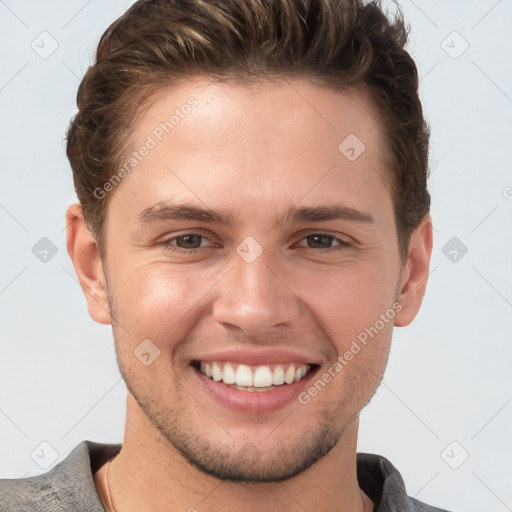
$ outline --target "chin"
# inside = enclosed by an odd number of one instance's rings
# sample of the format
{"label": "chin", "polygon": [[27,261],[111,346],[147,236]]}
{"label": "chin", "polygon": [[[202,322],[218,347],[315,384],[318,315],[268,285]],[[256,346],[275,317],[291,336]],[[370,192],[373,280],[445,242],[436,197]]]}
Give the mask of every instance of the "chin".
{"label": "chin", "polygon": [[281,482],[293,478],[306,470],[330,452],[341,437],[341,433],[336,434],[326,425],[317,425],[314,434],[306,435],[291,445],[281,447],[277,449],[268,449],[260,450],[257,445],[247,441],[237,450],[231,445],[220,445],[216,443],[205,441],[201,442],[189,435],[185,437],[173,435],[166,439],[193,467],[221,481],[255,483]]}

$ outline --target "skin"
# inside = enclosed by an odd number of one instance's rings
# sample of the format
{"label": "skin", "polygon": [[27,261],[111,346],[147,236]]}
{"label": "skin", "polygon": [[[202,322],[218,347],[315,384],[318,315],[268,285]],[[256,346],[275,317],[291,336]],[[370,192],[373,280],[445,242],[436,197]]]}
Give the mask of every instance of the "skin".
{"label": "skin", "polygon": [[[124,443],[109,470],[109,485],[116,511],[182,510],[215,511],[235,510],[258,511],[305,510],[372,511],[374,503],[358,488],[355,460],[359,413],[375,393],[386,366],[393,326],[407,326],[418,312],[425,291],[432,247],[432,225],[427,216],[412,235],[406,261],[400,259],[384,140],[378,115],[363,91],[335,92],[300,79],[277,82],[264,80],[250,86],[231,81],[212,83],[201,77],[160,93],[133,128],[130,151],[140,147],[156,127],[193,95],[198,104],[111,193],[105,225],[107,246],[103,261],[77,204],[67,211],[68,250],[84,292],[91,317],[99,323],[112,324],[118,361],[129,390]],[[299,351],[319,364],[318,375],[325,373],[365,328],[372,325],[395,304],[401,305],[394,318],[305,406],[296,400],[275,411],[261,414],[233,411],[211,399],[199,383],[189,362],[203,353],[231,347],[280,347]],[[193,220],[168,220],[144,226],[137,221],[138,213],[163,201],[186,202],[216,210],[231,210],[236,216],[232,226]],[[373,222],[356,222],[346,219],[294,223],[281,215],[290,206],[320,206],[341,204],[373,216]],[[355,134],[367,148],[352,162],[337,149],[348,134]],[[159,348],[161,354],[147,367],[132,352],[147,338]],[[249,264],[235,251],[249,235],[257,241],[263,252]],[[105,465],[94,476],[107,510],[113,510],[106,498]],[[176,239],[166,247],[165,240],[191,232],[206,238]],[[201,247],[201,251],[186,255],[173,252],[170,247],[192,250]],[[335,238],[310,237],[320,232]]]}

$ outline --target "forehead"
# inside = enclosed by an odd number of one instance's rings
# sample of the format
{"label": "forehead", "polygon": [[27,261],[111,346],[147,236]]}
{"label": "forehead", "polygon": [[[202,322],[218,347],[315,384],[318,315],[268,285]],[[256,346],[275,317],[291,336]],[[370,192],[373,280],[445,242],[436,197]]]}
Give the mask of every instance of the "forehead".
{"label": "forehead", "polygon": [[[133,127],[132,143],[151,132],[159,141],[171,132],[181,131],[180,143],[187,142],[192,145],[208,143],[223,146],[228,142],[224,136],[229,135],[231,140],[251,137],[263,139],[266,133],[268,143],[274,133],[281,137],[273,142],[283,147],[287,140],[300,138],[303,144],[313,140],[312,134],[316,132],[327,138],[325,142],[336,147],[345,136],[356,134],[371,152],[375,142],[382,143],[380,118],[372,98],[365,88],[348,88],[342,91],[314,84],[305,78],[297,79],[286,78],[245,81],[238,79],[212,80],[205,77],[197,77],[180,82],[174,87],[162,88],[148,99],[138,117],[138,121]],[[176,129],[182,124],[194,127],[195,132]]]}
{"label": "forehead", "polygon": [[140,211],[161,202],[182,198],[213,207],[217,203],[254,212],[277,201],[281,206],[324,197],[327,202],[333,203],[340,195],[347,207],[358,207],[356,196],[365,195],[369,203],[378,196],[389,195],[386,150],[378,115],[369,98],[361,91],[352,90],[341,92],[315,85],[305,79],[263,80],[249,84],[231,80],[218,82],[199,77],[172,87],[160,90],[141,112],[132,128],[125,160],[134,160],[133,152],[144,153],[144,157],[137,160],[110,200],[117,202],[126,199]]}

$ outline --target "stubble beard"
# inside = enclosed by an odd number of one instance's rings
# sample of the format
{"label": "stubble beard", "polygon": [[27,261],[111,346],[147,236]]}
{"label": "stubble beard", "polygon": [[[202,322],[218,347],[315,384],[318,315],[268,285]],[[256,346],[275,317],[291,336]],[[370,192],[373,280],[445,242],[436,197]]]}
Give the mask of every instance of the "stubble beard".
{"label": "stubble beard", "polygon": [[[324,406],[324,410],[316,414],[318,422],[301,435],[300,439],[269,453],[268,449],[260,449],[249,440],[240,446],[234,447],[232,442],[210,442],[200,426],[188,420],[178,406],[162,406],[163,400],[156,399],[139,382],[135,372],[129,366],[125,366],[120,352],[124,346],[122,329],[117,322],[112,297],[107,292],[112,318],[112,326],[116,347],[116,353],[119,369],[129,391],[151,423],[173,451],[178,453],[190,464],[202,472],[222,481],[253,483],[281,482],[292,478],[305,471],[329,453],[340,440],[348,426],[359,418],[360,409],[348,416],[347,411],[352,409],[349,397],[335,407]],[[182,393],[180,384],[175,380],[175,397],[181,397],[181,400],[194,400],[187,392]],[[282,424],[292,421],[295,414],[304,414],[303,405],[298,403]],[[357,390],[363,380],[371,375],[352,376],[352,387]],[[362,409],[369,403],[379,386],[384,372],[383,370],[371,394],[367,397]]]}
{"label": "stubble beard", "polygon": [[[218,429],[228,441],[210,441],[201,424],[195,424],[186,418],[181,409],[176,406],[162,407],[162,402],[157,400],[136,384],[136,380],[129,370],[120,365],[120,370],[129,391],[151,423],[169,446],[190,464],[202,472],[220,480],[234,482],[259,483],[281,482],[294,477],[309,468],[332,450],[342,436],[344,429],[340,431],[335,428],[337,423],[327,411],[323,411],[318,422],[292,444],[283,445],[276,450],[262,449],[248,439],[236,446],[233,437],[219,426]],[[297,402],[296,408],[272,434],[278,436],[278,429],[283,425],[293,420],[294,414],[304,414],[301,410],[304,406]],[[175,395],[185,399],[194,400],[186,393],[181,393],[177,382]]]}

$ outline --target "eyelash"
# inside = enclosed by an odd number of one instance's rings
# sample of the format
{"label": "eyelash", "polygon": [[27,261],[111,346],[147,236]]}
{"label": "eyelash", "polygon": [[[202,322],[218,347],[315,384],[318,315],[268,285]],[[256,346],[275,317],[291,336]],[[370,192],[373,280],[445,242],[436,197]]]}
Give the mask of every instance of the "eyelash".
{"label": "eyelash", "polygon": [[[186,233],[182,235],[174,236],[162,241],[164,248],[173,252],[183,254],[194,254],[203,250],[212,248],[211,247],[190,249],[183,249],[172,245],[172,242],[178,239],[190,236],[197,236],[203,239],[210,240],[202,234],[190,232],[192,233]],[[339,245],[325,249],[315,249],[318,251],[325,253],[347,249],[353,245],[333,235],[330,235],[326,233],[319,232],[309,234],[303,237],[300,241],[312,236],[319,236],[327,237],[331,242],[338,241]],[[314,250],[314,248],[305,247]]]}

